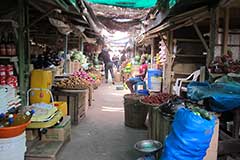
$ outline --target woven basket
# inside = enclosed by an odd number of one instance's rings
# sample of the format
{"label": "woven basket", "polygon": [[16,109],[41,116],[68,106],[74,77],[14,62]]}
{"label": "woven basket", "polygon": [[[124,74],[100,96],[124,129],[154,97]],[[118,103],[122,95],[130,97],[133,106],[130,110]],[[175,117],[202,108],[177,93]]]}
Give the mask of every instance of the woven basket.
{"label": "woven basket", "polygon": [[147,107],[141,103],[140,104],[140,99],[143,97],[141,96],[131,94],[127,94],[125,95],[124,96],[124,105],[125,121],[125,125],[129,127],[142,129],[145,128],[146,128],[145,123],[146,118],[148,111],[148,107]]}

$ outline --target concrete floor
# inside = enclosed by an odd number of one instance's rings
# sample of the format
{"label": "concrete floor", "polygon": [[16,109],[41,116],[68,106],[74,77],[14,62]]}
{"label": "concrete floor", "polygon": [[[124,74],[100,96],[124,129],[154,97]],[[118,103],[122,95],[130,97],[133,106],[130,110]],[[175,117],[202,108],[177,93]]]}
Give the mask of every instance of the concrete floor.
{"label": "concrete floor", "polygon": [[66,144],[59,155],[58,159],[63,160],[136,160],[140,154],[134,150],[133,146],[137,141],[142,140],[147,138],[147,130],[138,130],[125,127],[124,120],[123,95],[129,92],[127,91],[117,91],[113,85],[108,84],[104,84],[96,90],[94,94],[94,101],[92,107],[89,108],[86,118],[81,121],[79,125],[75,126],[72,126],[72,138],[70,142]]}

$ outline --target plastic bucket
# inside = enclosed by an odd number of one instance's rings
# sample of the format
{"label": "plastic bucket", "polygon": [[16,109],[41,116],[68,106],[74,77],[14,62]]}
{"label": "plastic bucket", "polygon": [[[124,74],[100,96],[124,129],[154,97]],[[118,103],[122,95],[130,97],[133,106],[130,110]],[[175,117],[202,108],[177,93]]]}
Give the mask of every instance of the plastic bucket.
{"label": "plastic bucket", "polygon": [[0,138],[0,154],[1,160],[24,160],[24,158],[26,150],[26,136],[24,131],[22,134],[16,137],[10,138]]}
{"label": "plastic bucket", "polygon": [[149,90],[160,91],[161,89],[162,74],[162,70],[156,69],[149,69],[148,72],[148,88]]}
{"label": "plastic bucket", "polygon": [[148,96],[149,95],[149,91],[145,89],[141,90],[138,90],[137,93],[136,91],[137,95]]}

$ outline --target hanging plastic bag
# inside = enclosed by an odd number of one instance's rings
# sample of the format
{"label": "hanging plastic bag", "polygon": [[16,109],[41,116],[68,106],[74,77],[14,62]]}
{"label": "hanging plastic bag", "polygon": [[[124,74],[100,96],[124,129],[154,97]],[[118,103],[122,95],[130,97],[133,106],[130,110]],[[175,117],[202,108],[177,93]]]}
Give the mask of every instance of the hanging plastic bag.
{"label": "hanging plastic bag", "polygon": [[211,140],[214,130],[215,122],[215,118],[210,119],[212,120],[207,120],[198,115],[196,115],[191,111],[190,110],[185,108],[180,108],[182,109],[179,109],[175,116],[174,122],[173,122],[172,126],[172,130],[169,135],[166,139],[163,151],[161,158],[161,160],[201,160],[205,157],[206,153],[207,150],[210,144]]}

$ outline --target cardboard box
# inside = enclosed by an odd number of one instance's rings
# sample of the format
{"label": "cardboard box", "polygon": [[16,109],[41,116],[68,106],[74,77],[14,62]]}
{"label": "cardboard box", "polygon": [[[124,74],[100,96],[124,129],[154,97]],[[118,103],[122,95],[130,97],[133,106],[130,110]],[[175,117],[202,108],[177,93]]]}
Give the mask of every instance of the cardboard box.
{"label": "cardboard box", "polygon": [[37,139],[38,137],[39,139],[39,136],[38,129],[27,129],[26,132],[26,137],[27,141],[33,141]]}
{"label": "cardboard box", "polygon": [[215,123],[214,133],[212,137],[210,145],[207,151],[207,153],[204,159],[205,160],[217,160],[218,147],[219,131],[219,119],[217,119]]}
{"label": "cardboard box", "polygon": [[70,116],[67,116],[63,118],[62,122],[58,125],[53,127],[54,128],[49,128],[46,134],[42,134],[41,140],[44,141],[62,141],[64,142],[70,139],[71,135],[71,123]]}

